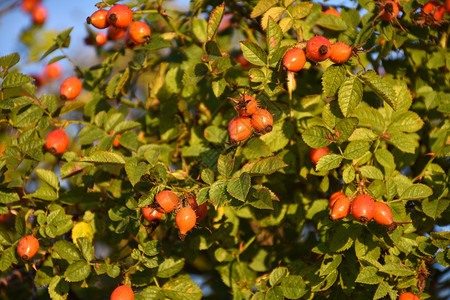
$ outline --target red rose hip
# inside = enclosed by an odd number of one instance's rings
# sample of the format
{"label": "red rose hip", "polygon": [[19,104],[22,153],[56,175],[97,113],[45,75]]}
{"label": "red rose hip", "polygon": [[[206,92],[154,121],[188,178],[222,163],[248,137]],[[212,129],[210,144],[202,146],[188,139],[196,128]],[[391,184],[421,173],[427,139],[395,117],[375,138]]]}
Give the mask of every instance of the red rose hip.
{"label": "red rose hip", "polygon": [[46,139],[46,143],[45,146],[47,151],[55,155],[58,155],[64,153],[68,146],[69,142],[67,135],[64,131],[60,129],[56,129],[49,134]]}
{"label": "red rose hip", "polygon": [[392,212],[388,205],[382,202],[376,202],[374,203],[375,209],[374,220],[379,224],[388,226],[392,224],[393,222]]}
{"label": "red rose hip", "polygon": [[248,117],[237,116],[231,120],[228,127],[228,131],[230,136],[230,143],[234,144],[235,143],[244,140],[250,136],[252,128],[252,124],[250,118]]}
{"label": "red rose hip", "polygon": [[351,207],[351,213],[355,220],[356,220],[364,224],[368,222],[374,217],[375,213],[375,205],[374,201],[370,196],[365,194],[361,194],[356,197],[353,201]]}
{"label": "red rose hip", "polygon": [[81,92],[82,88],[82,84],[80,80],[78,78],[74,77],[70,77],[63,82],[60,88],[60,95],[61,99],[66,100],[71,100],[77,97]]}
{"label": "red rose hip", "polygon": [[329,41],[329,40],[324,37],[320,36],[316,36],[312,38],[307,42],[306,51],[306,53],[307,57],[313,61],[318,62],[324,61],[325,60],[330,57],[331,53],[331,45]]}
{"label": "red rose hip", "polygon": [[36,254],[39,249],[39,243],[37,239],[33,236],[31,235],[27,235],[20,240],[17,247],[17,252],[20,258],[24,261],[26,261],[30,259]]}
{"label": "red rose hip", "polygon": [[288,51],[287,51],[283,58],[283,64],[284,68],[288,71],[297,72],[301,70],[304,66],[306,61],[306,56],[303,50],[299,48],[295,48]]}
{"label": "red rose hip", "polygon": [[132,300],[134,299],[134,295],[133,291],[130,286],[125,285],[121,285],[114,290],[110,297],[110,300]]}

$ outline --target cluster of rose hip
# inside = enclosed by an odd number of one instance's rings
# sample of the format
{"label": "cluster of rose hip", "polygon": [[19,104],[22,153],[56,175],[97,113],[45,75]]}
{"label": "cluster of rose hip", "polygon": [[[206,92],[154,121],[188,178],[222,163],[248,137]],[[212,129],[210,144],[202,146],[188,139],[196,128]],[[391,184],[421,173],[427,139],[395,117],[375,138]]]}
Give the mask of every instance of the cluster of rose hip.
{"label": "cluster of rose hip", "polygon": [[184,199],[180,200],[174,192],[169,190],[165,190],[158,193],[155,197],[155,201],[149,206],[142,208],[142,216],[153,226],[157,226],[164,213],[169,213],[175,210],[176,212],[176,218],[175,220],[180,232],[180,237],[183,241],[188,231],[189,231],[206,216],[207,210],[207,203],[205,202],[200,205],[198,205],[195,195],[189,194]]}
{"label": "cluster of rose hip", "polygon": [[366,194],[360,194],[351,201],[342,191],[334,192],[329,199],[329,208],[331,209],[330,218],[331,220],[335,220],[345,218],[351,213],[354,219],[364,224],[373,219],[379,224],[388,226],[393,223],[392,213],[388,205],[382,202],[374,201],[373,198]]}
{"label": "cluster of rose hip", "polygon": [[47,18],[47,10],[44,5],[41,4],[42,0],[23,0],[21,3],[21,9],[25,12],[30,14],[33,22],[36,25],[43,25],[45,22]]}
{"label": "cluster of rose hip", "polygon": [[415,23],[423,25],[423,24],[428,25],[440,25],[445,22],[444,17],[445,13],[450,14],[450,0],[446,0],[445,5],[437,1],[431,1],[427,3],[421,7],[421,18]]}
{"label": "cluster of rose hip", "polygon": [[301,48],[296,47],[287,51],[283,58],[283,66],[287,71],[296,72],[300,71],[304,66],[306,62],[306,57],[315,62],[321,62],[327,59],[329,59],[335,63],[341,64],[347,62],[348,60],[354,52],[353,48],[342,42],[337,42],[331,45],[330,41],[326,38],[321,36],[316,36],[307,41],[305,51]]}
{"label": "cluster of rose hip", "polygon": [[96,37],[96,44],[99,46],[103,45],[108,40],[118,40],[125,37],[125,42],[128,47],[132,48],[136,46],[150,42],[151,36],[151,29],[145,22],[139,21],[133,21],[133,16],[134,12],[128,7],[125,5],[117,4],[108,9],[110,10],[102,9],[98,10],[89,17],[87,17],[87,23],[90,24],[99,29],[103,29],[108,28],[106,37],[103,33],[98,33]]}
{"label": "cluster of rose hip", "polygon": [[230,144],[235,144],[248,138],[252,133],[252,129],[254,129],[256,135],[263,135],[272,131],[273,123],[273,116],[265,109],[258,108],[258,101],[252,96],[243,94],[239,99],[228,98],[236,103],[235,109],[239,114],[231,120],[228,126],[228,130],[230,138]]}

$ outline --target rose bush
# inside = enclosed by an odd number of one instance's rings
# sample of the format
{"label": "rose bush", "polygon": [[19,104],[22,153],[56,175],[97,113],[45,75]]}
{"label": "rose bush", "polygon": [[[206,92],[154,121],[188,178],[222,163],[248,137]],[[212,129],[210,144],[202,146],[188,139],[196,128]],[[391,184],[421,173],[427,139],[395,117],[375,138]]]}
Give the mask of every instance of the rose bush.
{"label": "rose bush", "polygon": [[[198,299],[202,298],[267,299],[281,298],[294,299],[395,299],[406,291],[424,299],[442,297],[441,268],[450,266],[449,233],[440,228],[449,224],[448,174],[450,91],[449,15],[436,22],[420,12],[426,1],[356,1],[351,8],[338,7],[338,13],[323,13],[329,9],[316,3],[288,0],[230,1],[191,1],[188,12],[177,11],[162,1],[104,1],[92,6],[88,29],[93,42],[97,33],[92,25],[108,30],[109,44],[96,45],[98,64],[86,67],[72,65],[83,90],[74,97],[60,96],[58,88],[49,94],[15,66],[20,60],[17,52],[0,58],[0,148],[0,212],[4,217],[0,226],[0,292],[10,300],[18,295],[57,299],[107,299],[119,285],[130,296],[130,286],[136,299]],[[234,123],[232,141],[228,132],[230,121],[239,115],[234,106],[249,95],[258,101],[258,111],[267,110],[265,117],[244,116],[248,124],[264,123],[257,129]],[[70,27],[59,33],[38,58],[73,62],[65,50],[72,43]],[[301,48],[311,58],[306,44],[316,36],[322,37],[310,45],[318,63],[307,59],[297,73],[283,69],[283,57],[290,49]],[[46,136],[56,129],[69,132],[69,144],[61,151],[46,151]],[[39,250],[25,262],[16,252],[20,240],[28,234],[37,238]],[[382,212],[371,210],[369,219],[359,204],[354,210],[347,204],[359,196],[381,203]],[[327,58],[337,41],[350,46],[338,65]],[[178,198],[167,212],[154,197],[166,189]],[[125,28],[133,21],[144,22],[142,35],[137,39]],[[340,205],[330,221],[333,206],[327,198],[342,190]],[[328,148],[314,163],[310,161],[310,149]],[[98,20],[94,11],[114,8],[114,14],[106,13]],[[393,2],[399,11],[388,11]],[[32,28],[35,35],[46,29]]]}

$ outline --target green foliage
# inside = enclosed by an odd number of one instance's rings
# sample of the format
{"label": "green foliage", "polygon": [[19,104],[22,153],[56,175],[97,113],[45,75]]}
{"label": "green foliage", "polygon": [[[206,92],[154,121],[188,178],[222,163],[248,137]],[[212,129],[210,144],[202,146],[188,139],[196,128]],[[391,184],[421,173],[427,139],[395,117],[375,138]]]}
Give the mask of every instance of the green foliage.
{"label": "green foliage", "polygon": [[[450,267],[449,232],[435,229],[449,224],[448,173],[450,147],[448,143],[450,84],[449,22],[420,27],[419,2],[406,0],[400,24],[377,19],[378,6],[369,1],[355,1],[353,9],[342,8],[339,16],[323,14],[319,4],[289,0],[261,0],[257,1],[191,1],[189,14],[167,9],[164,1],[137,1],[125,3],[135,11],[134,20],[144,18],[152,30],[151,42],[129,49],[122,40],[99,51],[97,66],[73,66],[83,82],[84,92],[76,100],[62,101],[56,93],[45,94],[16,67],[21,58],[15,53],[0,58],[0,214],[5,217],[0,225],[0,285],[20,272],[32,275],[33,283],[19,281],[22,288],[4,291],[12,299],[31,284],[43,288],[37,292],[53,299],[68,299],[70,294],[105,299],[119,283],[131,285],[138,299],[216,299],[232,293],[234,299],[382,299],[394,299],[405,290],[421,295],[421,300],[439,295],[427,278],[433,262]],[[291,84],[281,62],[285,52],[292,47],[305,48],[306,41],[317,34],[353,46],[353,58],[342,64],[307,62]],[[352,200],[359,194],[367,194],[391,208],[394,222],[389,228],[372,221],[364,225],[349,217],[330,222],[327,197],[340,189]],[[228,145],[227,126],[236,113],[229,98],[236,98],[250,94],[275,117],[272,131],[262,135],[255,134],[236,145]],[[181,240],[178,235],[175,213],[192,199],[207,206],[207,215]],[[159,208],[154,197],[163,190],[173,190],[180,199],[178,207],[155,222],[144,219],[142,207]],[[71,57],[64,50],[73,42],[70,28],[59,33],[40,57],[52,56],[50,63]],[[46,136],[55,128],[66,129],[71,142],[64,154],[55,156],[45,150]],[[15,252],[20,238],[32,233],[40,242],[39,254],[24,263]],[[309,149],[327,147],[331,150],[314,165],[309,159]],[[238,60],[241,55],[251,67]],[[102,1],[99,6],[118,1]],[[386,43],[374,48],[384,38]],[[433,283],[439,277],[433,272]]]}

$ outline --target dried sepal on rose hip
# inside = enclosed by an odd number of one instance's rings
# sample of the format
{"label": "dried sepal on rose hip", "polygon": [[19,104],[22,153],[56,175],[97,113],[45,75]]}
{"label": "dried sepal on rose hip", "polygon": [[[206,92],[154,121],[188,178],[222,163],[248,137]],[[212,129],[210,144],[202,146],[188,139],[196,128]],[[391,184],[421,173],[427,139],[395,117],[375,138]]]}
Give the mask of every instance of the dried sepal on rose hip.
{"label": "dried sepal on rose hip", "polygon": [[448,23],[448,20],[445,20],[444,17],[446,9],[444,5],[436,1],[430,1],[425,4],[421,9],[420,15],[418,20],[414,21],[416,24],[430,26],[438,27],[445,23]]}
{"label": "dried sepal on rose hip", "polygon": [[258,102],[253,96],[243,94],[239,99],[231,98],[232,97],[227,98],[229,99],[236,103],[235,108],[239,115],[247,117],[253,115],[251,114],[255,113],[258,108]]}
{"label": "dried sepal on rose hip", "polygon": [[390,0],[383,0],[381,1],[375,2],[379,7],[379,12],[372,22],[372,27],[374,27],[375,21],[379,18],[387,22],[396,22],[402,30],[402,31],[406,31],[399,22],[398,20],[398,16],[400,11],[399,7],[396,1]]}

